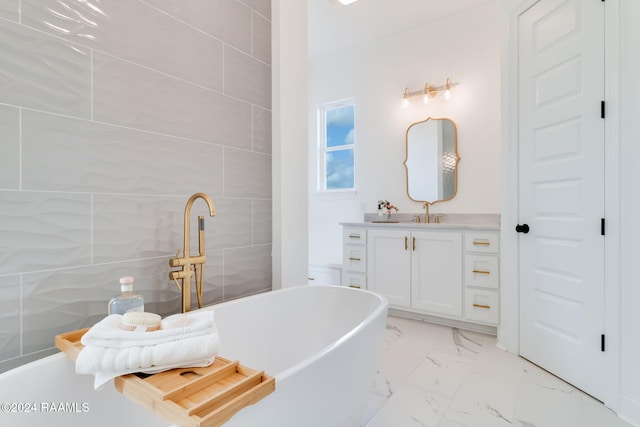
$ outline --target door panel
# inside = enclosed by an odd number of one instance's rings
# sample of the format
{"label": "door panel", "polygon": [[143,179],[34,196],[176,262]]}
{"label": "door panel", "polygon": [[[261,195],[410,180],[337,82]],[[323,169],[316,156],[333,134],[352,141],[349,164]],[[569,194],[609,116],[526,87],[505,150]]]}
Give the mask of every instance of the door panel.
{"label": "door panel", "polygon": [[412,307],[436,313],[452,316],[462,316],[462,233],[444,232],[425,232],[413,231],[412,236],[411,285],[411,293]]}
{"label": "door panel", "polygon": [[409,230],[370,230],[368,234],[367,257],[368,289],[385,296],[391,305],[399,307],[410,307],[411,303],[410,296],[410,264],[411,260],[409,246]]}
{"label": "door panel", "polygon": [[604,238],[600,234],[600,220],[604,215],[604,122],[600,117],[600,103],[604,98],[604,12],[602,2],[577,0],[541,0],[519,17],[519,220],[530,225],[530,233],[519,235],[520,271],[520,317],[521,355],[598,398],[603,388],[604,358],[600,348],[600,338],[604,328]]}

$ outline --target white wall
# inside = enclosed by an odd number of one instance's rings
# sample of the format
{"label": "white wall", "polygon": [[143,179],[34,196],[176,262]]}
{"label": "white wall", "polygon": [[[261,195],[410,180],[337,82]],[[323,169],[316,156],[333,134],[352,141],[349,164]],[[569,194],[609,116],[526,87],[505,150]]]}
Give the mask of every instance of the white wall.
{"label": "white wall", "polygon": [[[422,212],[422,205],[409,199],[406,192],[405,159],[405,131],[412,123],[431,117],[448,117],[456,122],[458,133],[458,149],[460,157],[458,193],[452,201],[433,205],[431,213],[500,213],[500,25],[498,4],[493,2],[434,22],[425,17],[425,24],[361,46],[314,59],[310,62],[309,80],[309,261],[316,264],[341,262],[341,230],[338,222],[361,221],[365,212],[375,212],[378,199],[387,199],[400,208],[400,213]],[[332,197],[317,194],[317,109],[320,104],[354,96],[356,105],[356,193]],[[422,105],[420,97],[415,97],[410,108],[404,111],[400,106],[404,88],[409,87],[411,91],[421,90],[426,82],[435,85],[443,85],[447,77],[460,84],[453,91],[452,99],[446,104],[440,96],[427,106]]]}
{"label": "white wall", "polygon": [[306,109],[307,105],[307,2],[298,0],[273,0],[273,112],[273,266],[273,288],[278,289],[307,284],[307,173],[306,168],[307,146],[305,142],[307,131]]}
{"label": "white wall", "polygon": [[622,328],[621,347],[622,360],[621,379],[621,403],[620,414],[640,426],[640,309],[640,275],[637,268],[640,257],[640,197],[638,189],[640,178],[640,105],[638,101],[640,97],[640,53],[636,42],[640,39],[640,3],[636,0],[620,0],[621,77],[618,89],[622,95],[621,108],[621,171],[621,257],[620,261],[622,282],[621,309]]}
{"label": "white wall", "polygon": [[[165,315],[180,311],[181,293],[168,279],[169,259],[183,243],[183,210],[188,197],[195,192],[209,193],[217,207],[217,218],[207,218],[207,254],[205,300],[206,304],[271,290],[271,0],[221,0],[216,2],[167,0],[88,2],[60,2],[53,0],[0,0],[0,241],[0,371],[52,352],[54,334],[90,326],[106,315],[108,299],[119,292],[118,278],[129,273],[135,277],[135,288],[145,296],[145,309]],[[192,213],[205,213],[204,204],[198,200]]]}

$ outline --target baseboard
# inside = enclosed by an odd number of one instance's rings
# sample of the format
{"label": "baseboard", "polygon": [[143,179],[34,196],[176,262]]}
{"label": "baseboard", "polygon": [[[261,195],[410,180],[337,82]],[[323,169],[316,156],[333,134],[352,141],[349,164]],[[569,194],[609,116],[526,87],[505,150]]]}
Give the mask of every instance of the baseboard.
{"label": "baseboard", "polygon": [[640,427],[640,400],[639,400],[627,395],[621,395],[620,400],[620,410],[617,415],[622,419],[630,424],[635,427]]}
{"label": "baseboard", "polygon": [[389,308],[389,314],[391,315],[437,324],[473,331],[495,336],[497,335],[497,328],[493,326],[477,324],[453,319],[449,319],[441,317],[433,316],[415,312],[393,308]]}

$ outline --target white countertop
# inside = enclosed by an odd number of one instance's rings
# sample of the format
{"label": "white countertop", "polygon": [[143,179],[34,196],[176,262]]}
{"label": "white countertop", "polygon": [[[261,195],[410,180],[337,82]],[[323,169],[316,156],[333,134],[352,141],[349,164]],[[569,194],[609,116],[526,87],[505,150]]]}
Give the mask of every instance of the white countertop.
{"label": "white countertop", "polygon": [[391,222],[386,222],[386,214],[382,219],[376,214],[364,214],[365,220],[361,222],[341,222],[340,225],[345,226],[380,228],[410,228],[414,229],[418,228],[439,229],[476,230],[500,231],[500,214],[437,214],[440,218],[440,223],[435,223],[415,222],[415,217],[418,216],[424,221],[424,214],[408,214],[410,213],[401,214],[393,213],[391,217]]}
{"label": "white countertop", "polygon": [[344,222],[339,225],[346,226],[377,228],[408,228],[417,229],[421,228],[432,229],[480,230],[495,231],[500,231],[500,225],[478,224],[467,224],[445,223],[427,223],[405,222]]}

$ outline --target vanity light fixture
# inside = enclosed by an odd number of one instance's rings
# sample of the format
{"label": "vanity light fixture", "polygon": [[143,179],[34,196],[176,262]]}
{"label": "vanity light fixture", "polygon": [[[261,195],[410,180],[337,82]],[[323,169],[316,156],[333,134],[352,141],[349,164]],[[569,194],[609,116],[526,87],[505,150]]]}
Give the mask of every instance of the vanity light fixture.
{"label": "vanity light fixture", "polygon": [[405,88],[405,90],[402,101],[402,107],[406,109],[407,108],[409,107],[409,99],[411,95],[408,88]]}
{"label": "vanity light fixture", "polygon": [[330,0],[334,3],[338,5],[347,5],[353,3],[358,0]]}
{"label": "vanity light fixture", "polygon": [[445,90],[443,95],[445,100],[447,101],[450,99],[451,95],[451,86],[450,78],[447,78],[447,80],[444,88]]}
{"label": "vanity light fixture", "polygon": [[420,91],[411,92],[408,87],[405,89],[402,102],[402,106],[406,109],[409,105],[409,99],[413,96],[422,95],[423,102],[426,106],[428,104],[431,98],[435,98],[438,92],[443,92],[443,96],[446,102],[450,99],[451,95],[451,89],[459,83],[452,83],[450,78],[447,78],[446,83],[441,86],[432,86],[428,83],[425,83],[424,89]]}
{"label": "vanity light fixture", "polygon": [[430,98],[432,98],[436,96],[437,92],[434,88],[427,83],[425,83],[425,85],[423,93],[423,102],[426,106],[428,103]]}

